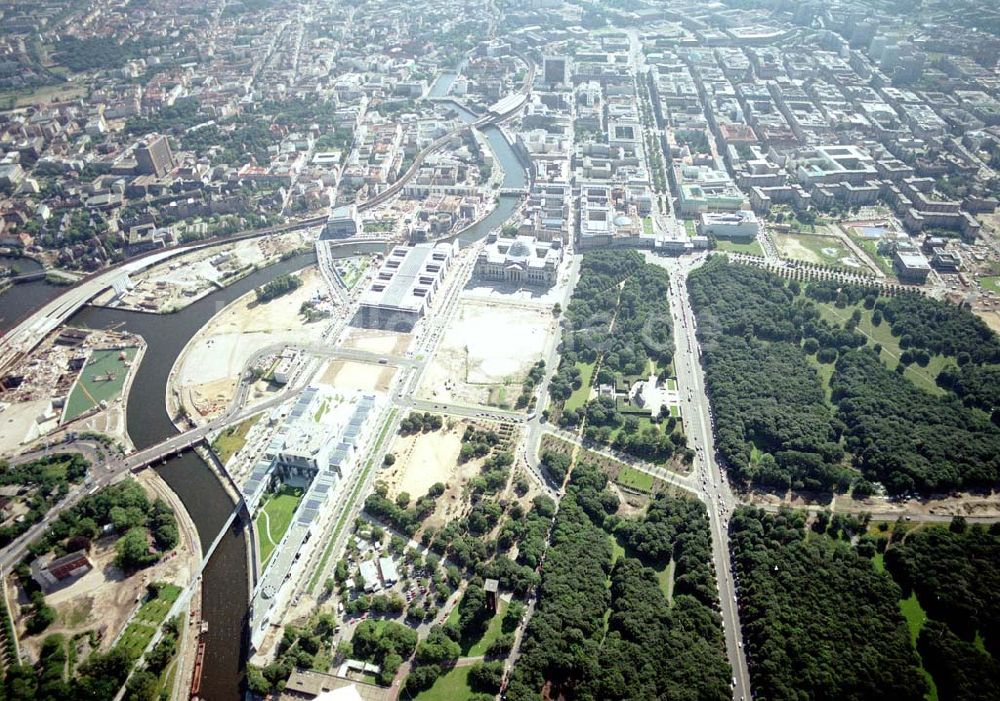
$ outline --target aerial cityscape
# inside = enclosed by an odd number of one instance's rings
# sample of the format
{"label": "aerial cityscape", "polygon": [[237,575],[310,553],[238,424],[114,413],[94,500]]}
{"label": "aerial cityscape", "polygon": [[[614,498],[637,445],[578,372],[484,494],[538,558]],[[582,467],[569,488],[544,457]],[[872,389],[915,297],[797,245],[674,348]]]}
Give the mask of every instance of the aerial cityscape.
{"label": "aerial cityscape", "polygon": [[0,14],[0,701],[392,701],[808,701],[1000,701],[1000,6],[992,0],[415,0],[5,0]]}

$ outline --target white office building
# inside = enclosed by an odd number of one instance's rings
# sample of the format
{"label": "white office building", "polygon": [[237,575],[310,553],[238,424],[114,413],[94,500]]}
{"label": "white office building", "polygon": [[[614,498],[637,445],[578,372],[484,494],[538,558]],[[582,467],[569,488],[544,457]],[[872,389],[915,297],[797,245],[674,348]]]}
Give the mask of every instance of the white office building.
{"label": "white office building", "polygon": [[413,246],[395,246],[387,256],[381,267],[362,296],[356,324],[364,327],[404,331],[410,331],[418,320],[423,317],[441,286],[457,248],[457,244],[441,243],[427,243]]}
{"label": "white office building", "polygon": [[697,229],[702,236],[713,236],[718,239],[735,240],[747,240],[755,238],[759,231],[759,222],[753,212],[749,210],[741,210],[734,212],[706,212],[701,214]]}

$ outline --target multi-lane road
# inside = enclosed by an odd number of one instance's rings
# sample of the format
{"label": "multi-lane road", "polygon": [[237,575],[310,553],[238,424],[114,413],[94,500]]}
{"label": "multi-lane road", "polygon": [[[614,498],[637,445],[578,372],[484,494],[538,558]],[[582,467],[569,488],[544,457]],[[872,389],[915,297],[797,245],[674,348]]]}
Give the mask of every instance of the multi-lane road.
{"label": "multi-lane road", "polygon": [[710,404],[705,389],[696,331],[696,321],[690,305],[686,284],[687,274],[691,267],[691,259],[662,261],[671,273],[669,298],[676,346],[674,361],[681,396],[685,430],[696,453],[695,466],[698,493],[707,506],[712,539],[712,554],[719,590],[727,653],[733,673],[734,700],[750,698],[750,681],[744,652],[737,597],[737,588],[729,554],[728,522],[737,501],[716,461]]}

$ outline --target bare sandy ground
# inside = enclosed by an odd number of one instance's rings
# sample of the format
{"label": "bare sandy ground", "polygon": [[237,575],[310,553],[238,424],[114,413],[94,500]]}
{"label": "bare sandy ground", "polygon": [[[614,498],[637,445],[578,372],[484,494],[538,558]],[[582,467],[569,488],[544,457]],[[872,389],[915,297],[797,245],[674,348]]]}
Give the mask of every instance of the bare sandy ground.
{"label": "bare sandy ground", "polygon": [[[445,492],[435,500],[435,511],[425,521],[421,530],[428,527],[439,528],[466,514],[471,506],[468,482],[481,474],[485,459],[481,458],[458,464],[458,458],[462,443],[461,438],[469,424],[482,426],[476,422],[446,419],[444,428],[437,431],[406,436],[396,436],[390,452],[396,456],[396,462],[380,474],[380,481],[386,482],[389,497],[394,498],[402,492],[408,493],[412,501],[426,494],[433,484],[440,482],[445,485]],[[533,482],[528,480],[532,486],[522,498],[515,497],[512,492],[505,493],[503,498],[519,500],[528,510],[532,498],[539,493]],[[518,442],[515,435],[511,441]]]}
{"label": "bare sandy ground", "polygon": [[464,424],[460,424],[450,429],[446,427],[442,430],[405,436],[397,436],[391,451],[396,457],[396,462],[391,469],[383,473],[383,477],[390,487],[390,493],[393,497],[400,492],[408,492],[414,499],[427,493],[430,487],[437,482],[447,483],[458,477],[457,460],[461,446],[461,437],[464,431]]}
{"label": "bare sandy ground", "polygon": [[[111,536],[94,541],[90,556],[94,569],[68,586],[47,595],[46,602],[56,610],[56,620],[42,635],[24,638],[23,623],[16,615],[16,606],[12,611],[15,615],[21,643],[35,659],[46,635],[59,632],[71,636],[81,631],[97,630],[101,638],[100,650],[109,649],[115,637],[123,628],[145,592],[147,584],[157,581],[186,585],[196,569],[200,555],[200,547],[193,526],[185,513],[178,512],[180,501],[173,497],[168,499],[177,514],[180,538],[178,546],[163,557],[160,562],[127,578],[113,564],[117,536]],[[147,477],[143,475],[139,480],[153,499],[163,490],[169,491],[161,480],[157,486],[150,483],[161,478],[154,475]],[[9,591],[12,598],[16,589],[11,587]]]}
{"label": "bare sandy ground", "polygon": [[[50,399],[39,399],[32,401],[5,405],[0,413],[0,454],[13,454],[22,448],[22,443],[30,442],[42,434],[35,420],[49,407]],[[56,427],[53,421],[52,428]]]}
{"label": "bare sandy ground", "polygon": [[985,323],[996,333],[1000,333],[1000,312],[996,311],[982,310],[978,310],[974,312],[982,318]]}
{"label": "bare sandy ground", "polygon": [[304,284],[293,292],[263,304],[258,303],[253,292],[243,296],[214,317],[192,340],[184,350],[176,366],[175,387],[179,388],[188,411],[193,415],[212,416],[224,410],[233,396],[239,376],[249,359],[261,349],[287,342],[309,343],[320,340],[324,329],[323,321],[309,323],[298,313],[302,303],[316,296],[326,294],[325,283],[314,266],[300,273]]}
{"label": "bare sandy ground", "polygon": [[424,377],[418,393],[422,398],[484,405],[491,404],[513,404],[521,390],[521,385],[532,365],[541,359],[549,335],[557,332],[557,322],[548,309],[538,307],[488,303],[483,301],[463,299]]}
{"label": "bare sandy ground", "polygon": [[349,327],[341,345],[345,348],[388,355],[402,355],[408,347],[412,339],[412,335],[389,331]]}
{"label": "bare sandy ground", "polygon": [[387,366],[361,362],[336,360],[330,362],[322,373],[320,382],[344,390],[352,390],[385,392],[389,388],[395,369]]}
{"label": "bare sandy ground", "polygon": [[456,422],[437,431],[396,437],[391,450],[396,457],[396,463],[382,473],[381,478],[389,487],[389,493],[393,497],[401,492],[408,492],[414,500],[426,493],[434,483],[455,484],[479,473],[480,461],[475,461],[459,466],[457,461],[461,445],[461,439],[466,427],[465,422]]}
{"label": "bare sandy ground", "polygon": [[[958,515],[967,516],[990,517],[1000,516],[1000,493],[995,492],[988,495],[966,494],[930,499],[922,501],[913,499],[903,502],[891,502],[883,498],[853,499],[841,495],[836,497],[833,506],[833,511],[858,513],[867,512],[880,515],[899,516],[921,514],[944,516]],[[749,501],[754,504],[788,505],[797,508],[813,506],[829,507],[829,502],[812,500],[809,495],[789,494],[781,496],[770,493],[753,492],[749,496]]]}

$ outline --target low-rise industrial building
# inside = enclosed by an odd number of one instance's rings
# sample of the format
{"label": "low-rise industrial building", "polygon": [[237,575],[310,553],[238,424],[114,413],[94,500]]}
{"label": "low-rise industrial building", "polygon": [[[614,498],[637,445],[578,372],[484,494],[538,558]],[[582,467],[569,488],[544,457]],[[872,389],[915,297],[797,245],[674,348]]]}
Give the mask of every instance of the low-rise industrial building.
{"label": "low-rise industrial building", "polygon": [[399,575],[394,561],[391,556],[384,556],[379,558],[378,563],[382,581],[385,587],[390,587],[399,581]]}
{"label": "low-rise industrial building", "polygon": [[367,593],[375,592],[381,590],[381,585],[375,561],[371,560],[363,560],[359,565],[359,576],[356,585]]}
{"label": "low-rise industrial building", "polygon": [[32,577],[44,591],[48,591],[85,574],[91,570],[92,566],[84,549],[56,558],[43,556],[33,561],[30,567]]}

